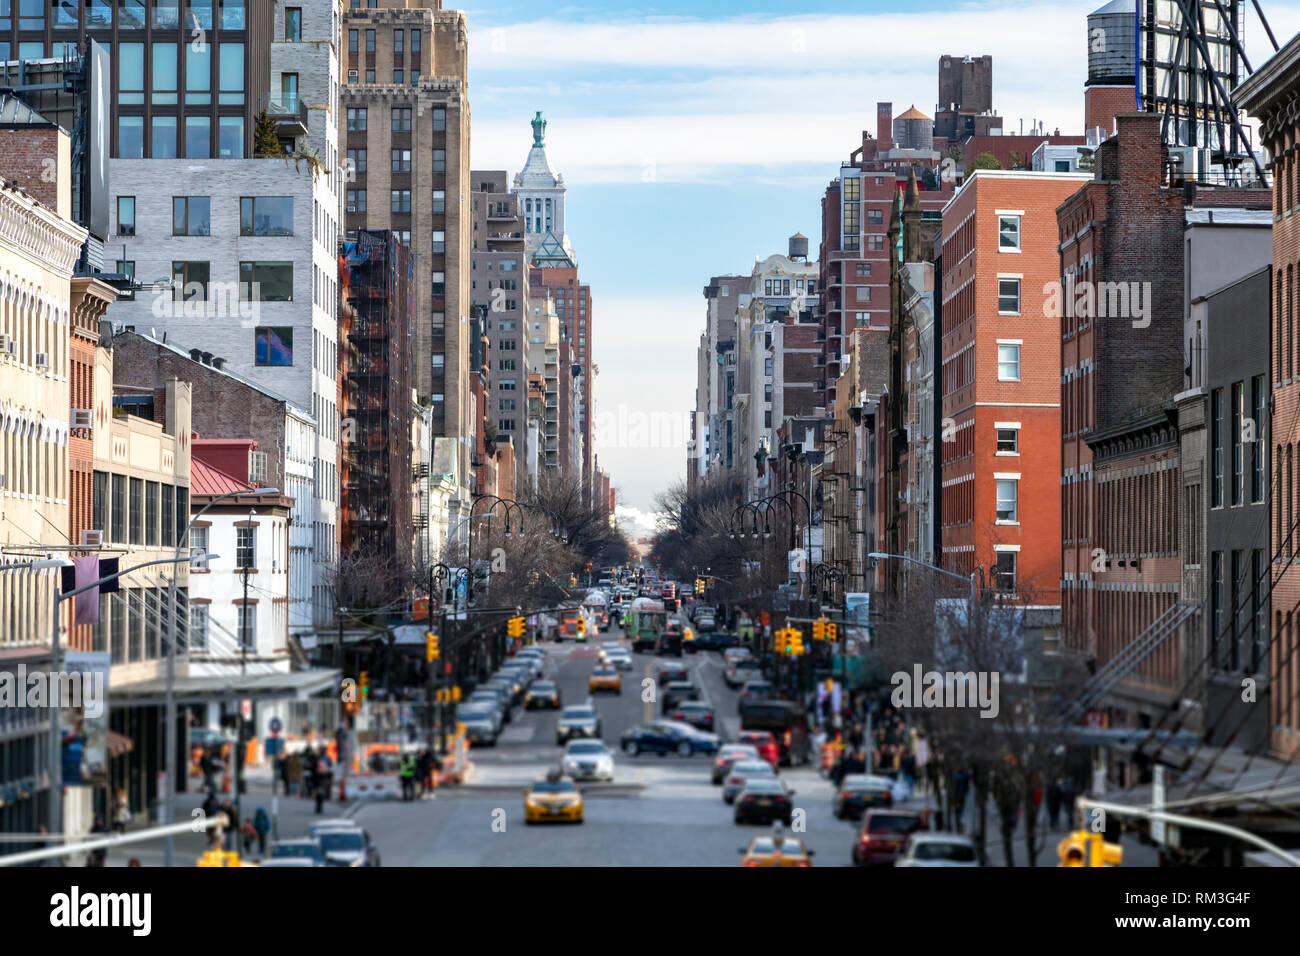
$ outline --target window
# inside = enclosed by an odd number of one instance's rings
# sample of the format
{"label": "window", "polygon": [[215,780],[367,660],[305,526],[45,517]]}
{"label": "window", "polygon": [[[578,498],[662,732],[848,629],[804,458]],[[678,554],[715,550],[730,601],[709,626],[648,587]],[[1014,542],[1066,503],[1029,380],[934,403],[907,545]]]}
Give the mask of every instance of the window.
{"label": "window", "polygon": [[365,48],[367,53],[373,53],[376,49],[376,31],[372,29],[367,29],[365,38],[366,46]]}
{"label": "window", "polygon": [[118,44],[118,104],[123,105],[143,105],[145,85],[144,44],[127,42]]}
{"label": "window", "polygon": [[245,12],[245,0],[221,0],[221,11],[222,17],[221,28],[228,30],[242,30],[246,27]]}
{"label": "window", "polygon": [[996,450],[998,454],[1009,454],[1013,455],[1018,454],[1018,430],[1013,428],[998,428],[996,432],[997,440],[997,445]]}
{"label": "window", "polygon": [[764,401],[771,403],[773,396],[773,387],[770,383],[764,385]]}
{"label": "window", "polygon": [[255,363],[259,366],[293,366],[293,327],[260,327],[255,330]]}
{"label": "window", "polygon": [[117,158],[138,159],[144,157],[144,116],[138,116],[118,115],[118,145]]}
{"label": "window", "polygon": [[175,526],[174,522],[175,514],[175,490],[173,486],[164,484],[161,488],[161,505],[160,509],[161,523],[161,541],[164,546],[170,547],[175,539]]}
{"label": "window", "polygon": [[1236,507],[1243,503],[1244,492],[1245,448],[1242,439],[1245,395],[1244,390],[1244,382],[1235,382],[1231,388],[1231,465],[1232,469],[1231,504]]}
{"label": "window", "polygon": [[120,30],[144,29],[145,23],[145,0],[117,0],[119,7],[119,13],[118,22]]}
{"label": "window", "polygon": [[208,105],[211,101],[211,48],[208,44],[190,43],[185,48],[186,95],[185,99],[186,105]]}
{"label": "window", "polygon": [[209,618],[209,604],[191,603],[190,608],[189,631],[189,651],[207,651]]}
{"label": "window", "polygon": [[185,152],[185,158],[211,158],[211,119],[206,116],[187,116],[185,120],[185,135],[186,139]]}
{"label": "window", "polygon": [[767,357],[764,361],[764,373],[767,377],[771,377],[773,374],[773,357]]}
{"label": "window", "polygon": [[[432,130],[435,132],[441,132],[446,130],[446,108],[434,108],[432,111]],[[547,202],[548,212],[551,201],[548,198]]]}
{"label": "window", "polygon": [[244,47],[243,43],[223,42],[219,46],[219,87],[218,102],[222,105],[242,105],[244,101],[244,67]]}
{"label": "window", "polygon": [[434,149],[432,152],[432,172],[446,172],[446,149]]}
{"label": "window", "polygon": [[883,210],[877,209],[867,209],[867,221],[868,225],[883,225]]}
{"label": "window", "polygon": [[251,650],[256,647],[257,621],[257,604],[242,604],[238,606],[238,639],[241,647]]}
{"label": "window", "polygon": [[996,590],[1001,594],[1014,595],[1016,591],[1016,575],[1017,553],[1012,551],[998,551],[993,575]]}
{"label": "window", "polygon": [[1017,215],[999,215],[999,251],[1005,252],[1009,251],[1016,252],[1020,251],[1020,223],[1021,217]]}
{"label": "window", "polygon": [[180,26],[179,5],[179,0],[152,0],[153,13],[152,24],[153,28],[176,29]]}
{"label": "window", "polygon": [[294,197],[262,196],[264,197],[241,197],[240,202],[240,236],[290,236],[294,234],[293,223]]}
{"label": "window", "polygon": [[375,84],[376,80],[376,74],[374,68],[369,68],[365,70],[365,83],[369,85]]}
{"label": "window", "polygon": [[197,570],[208,570],[208,561],[206,556],[209,552],[209,528],[205,526],[195,526],[190,528],[189,537],[189,546],[191,558],[190,567]]}
{"label": "window", "polygon": [[190,519],[189,508],[189,497],[187,488],[178,486],[175,491],[175,506],[177,537],[176,543],[178,546]]}
{"label": "window", "polygon": [[142,479],[129,478],[129,513],[128,517],[129,529],[129,544],[143,544],[144,513],[143,498],[144,483]]}
{"label": "window", "polygon": [[220,116],[218,120],[218,150],[219,158],[226,159],[244,159],[244,118],[240,116]]}
{"label": "window", "polygon": [[108,476],[106,472],[96,471],[93,473],[92,492],[92,506],[91,529],[107,532],[108,490]]}
{"label": "window", "polygon": [[111,478],[112,497],[110,518],[111,522],[111,531],[110,540],[115,543],[123,543],[127,540],[125,536],[127,507],[126,498],[126,476],[113,474]]}
{"label": "window", "polygon": [[411,129],[411,108],[407,107],[393,107],[391,113],[391,129],[395,132],[409,132]]}
{"label": "window", "polygon": [[135,279],[135,261],[131,260],[116,260],[115,266],[115,270],[117,274],[125,276],[131,279]]}
{"label": "window", "polygon": [[[432,273],[432,291],[434,295],[441,296],[445,295],[445,273],[440,271]],[[435,327],[440,327],[442,324],[435,321]]]}
{"label": "window", "polygon": [[302,8],[287,8],[285,12],[285,38],[286,42],[301,42],[302,38]]}
{"label": "window", "polygon": [[884,236],[878,235],[869,235],[867,238],[867,247],[868,251],[883,251],[884,247]]}
{"label": "window", "polygon": [[348,149],[347,154],[348,162],[353,172],[358,173],[367,173],[367,149]]}
{"label": "window", "polygon": [[1218,645],[1223,638],[1225,619],[1225,608],[1223,552],[1214,550],[1211,555],[1211,581],[1210,594],[1212,629],[1212,637],[1215,647],[1212,651],[1217,659],[1221,652]]}
{"label": "window", "polygon": [[432,211],[435,214],[445,214],[445,190],[434,190],[432,202],[433,206]]}
{"label": "window", "polygon": [[1265,403],[1267,399],[1264,375],[1253,376],[1251,388],[1253,436],[1251,447],[1252,492],[1251,499],[1256,504],[1264,501],[1266,489],[1265,483],[1266,477],[1264,461],[1264,453],[1267,437],[1265,427]]}
{"label": "window", "polygon": [[159,539],[159,499],[160,489],[159,482],[146,482],[145,491],[145,545],[150,546],[157,546]]}
{"label": "window", "polygon": [[367,108],[350,108],[347,109],[347,117],[346,122],[348,131],[362,132],[367,130]]}
{"label": "window", "polygon": [[854,177],[852,178],[846,178],[842,181],[843,201],[856,201],[860,200],[860,192],[861,182],[859,178]]}
{"label": "window", "polygon": [[441,255],[445,253],[445,232],[441,231],[435,231],[432,235],[432,253]]}
{"label": "window", "polygon": [[393,69],[393,77],[392,81],[394,85],[402,85],[404,82],[404,71],[401,69]]}
{"label": "window", "polygon": [[178,76],[178,48],[176,43],[154,42],[152,46],[152,78],[150,98],[153,105],[173,105],[177,104]]}
{"label": "window", "polygon": [[118,196],[117,201],[117,234],[123,236],[136,236],[135,196]]}
{"label": "window", "polygon": [[858,262],[856,265],[856,275],[859,277],[867,277],[871,275],[871,262]]}
{"label": "window", "polygon": [[394,31],[393,38],[393,49],[394,53],[400,53],[404,52],[404,31],[400,29]]}
{"label": "window", "polygon": [[1054,160],[1054,172],[1071,172],[1069,160]]}
{"label": "window", "polygon": [[350,53],[355,53],[359,52],[359,31],[356,29],[350,29],[349,32],[348,42],[349,44],[348,49]]}
{"label": "window", "polygon": [[411,52],[417,54],[421,52],[421,35],[422,31],[419,29],[411,29]]}
{"label": "window", "polygon": [[207,301],[209,297],[208,292],[210,281],[210,263],[205,261],[172,261],[172,268],[172,300],[178,302]]}
{"label": "window", "polygon": [[411,172],[411,149],[391,149],[391,172]]}
{"label": "window", "polygon": [[1013,478],[998,478],[996,482],[996,521],[1017,523],[1017,502],[1018,480]]}
{"label": "window", "polygon": [[153,115],[151,122],[151,158],[177,158],[177,117],[173,116]]}
{"label": "window", "polygon": [[500,380],[498,385],[499,390],[506,391],[516,390],[516,384],[515,380]]}
{"label": "window", "polygon": [[255,555],[256,527],[236,527],[236,544],[235,567],[239,569],[248,569],[252,570],[256,569]]}
{"label": "window", "polygon": [[409,213],[411,210],[411,189],[403,190],[392,190],[390,198],[390,211],[393,213]]}
{"label": "window", "polygon": [[173,197],[173,235],[184,236],[210,236],[210,197]]}
{"label": "window", "polygon": [[241,299],[245,301],[293,301],[293,262],[240,262],[240,287]]}
{"label": "window", "polygon": [[1222,388],[1212,390],[1211,396],[1211,442],[1212,464],[1211,489],[1211,507],[1219,507],[1223,506],[1224,451],[1224,393]]}
{"label": "window", "polygon": [[863,302],[871,302],[871,286],[857,286],[855,289],[855,300],[860,303]]}
{"label": "window", "polygon": [[998,381],[1020,381],[1020,345],[998,343]]}
{"label": "window", "polygon": [[366,198],[367,190],[363,189],[356,190],[350,189],[346,192],[346,212],[351,213],[362,213],[366,212]]}
{"label": "window", "polygon": [[998,308],[999,314],[1020,314],[1020,280],[1016,278],[998,278]]}

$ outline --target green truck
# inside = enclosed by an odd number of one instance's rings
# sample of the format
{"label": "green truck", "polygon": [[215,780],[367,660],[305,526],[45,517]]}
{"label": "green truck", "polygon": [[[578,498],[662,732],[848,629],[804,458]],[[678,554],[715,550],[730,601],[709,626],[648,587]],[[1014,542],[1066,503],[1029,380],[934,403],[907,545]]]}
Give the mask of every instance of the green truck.
{"label": "green truck", "polygon": [[624,629],[627,636],[631,639],[633,651],[652,651],[656,649],[660,635],[667,629],[667,614],[663,602],[647,598],[637,598],[631,604],[624,617]]}

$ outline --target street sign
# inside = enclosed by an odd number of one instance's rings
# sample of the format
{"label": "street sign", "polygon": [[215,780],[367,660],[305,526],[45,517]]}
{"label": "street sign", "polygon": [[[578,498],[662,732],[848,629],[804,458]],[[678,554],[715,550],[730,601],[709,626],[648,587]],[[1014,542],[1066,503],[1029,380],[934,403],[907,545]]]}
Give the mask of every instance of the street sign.
{"label": "street sign", "polygon": [[283,728],[282,720],[278,717],[272,717],[269,722],[269,728],[272,734],[279,734]]}

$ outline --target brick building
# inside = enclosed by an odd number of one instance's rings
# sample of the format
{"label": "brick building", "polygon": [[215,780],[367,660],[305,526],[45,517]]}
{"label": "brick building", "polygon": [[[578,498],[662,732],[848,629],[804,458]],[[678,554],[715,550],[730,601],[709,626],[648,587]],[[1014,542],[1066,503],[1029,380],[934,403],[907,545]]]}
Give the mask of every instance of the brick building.
{"label": "brick building", "polygon": [[1270,550],[1272,565],[1272,637],[1270,647],[1270,672],[1273,691],[1270,697],[1271,749],[1292,757],[1300,752],[1300,635],[1300,568],[1296,563],[1300,550],[1295,546],[1296,526],[1300,521],[1294,471],[1300,427],[1300,331],[1296,317],[1295,276],[1300,267],[1300,224],[1295,211],[1300,204],[1300,123],[1293,108],[1300,89],[1300,36],[1295,37],[1236,89],[1236,102],[1260,121],[1260,143],[1269,153],[1273,175],[1272,296],[1274,304],[1273,363],[1271,374],[1273,477],[1270,487],[1273,534]]}
{"label": "brick building", "polygon": [[1089,175],[980,170],[970,176],[943,212],[942,326],[940,340],[943,431],[955,439],[942,442],[942,566],[964,575],[984,567],[988,586],[1013,600],[1055,605],[1060,575],[1059,447],[1060,443],[1060,346],[1051,297],[1058,271],[1056,207],[1089,179]]}

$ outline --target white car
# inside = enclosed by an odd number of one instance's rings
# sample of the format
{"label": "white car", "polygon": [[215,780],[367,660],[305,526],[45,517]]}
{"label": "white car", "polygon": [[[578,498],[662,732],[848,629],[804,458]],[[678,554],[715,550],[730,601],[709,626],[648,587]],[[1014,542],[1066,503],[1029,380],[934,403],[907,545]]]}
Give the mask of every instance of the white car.
{"label": "white car", "polygon": [[567,745],[561,761],[563,772],[575,780],[602,780],[612,782],[614,778],[614,767],[613,756],[606,744],[600,740],[575,740],[570,741]]}
{"label": "white car", "polygon": [[605,651],[606,662],[622,671],[631,671],[634,666],[632,655],[626,648],[620,648],[615,650]]}
{"label": "white car", "polygon": [[963,835],[951,833],[918,831],[911,834],[903,851],[893,864],[897,867],[979,867],[979,863],[975,845],[972,839]]}

